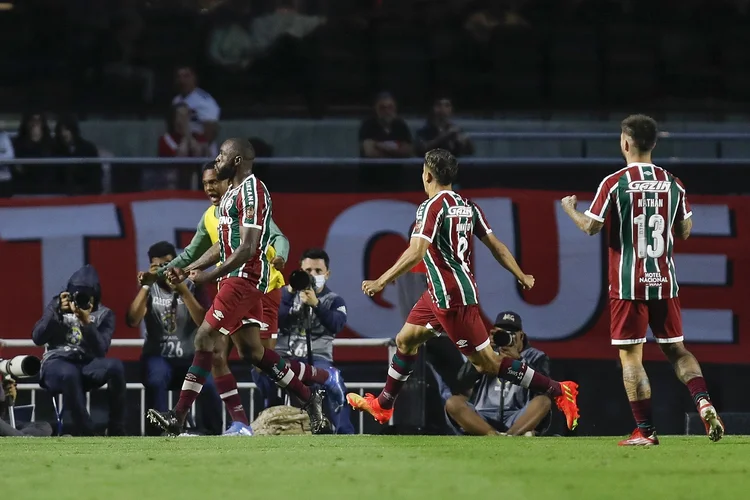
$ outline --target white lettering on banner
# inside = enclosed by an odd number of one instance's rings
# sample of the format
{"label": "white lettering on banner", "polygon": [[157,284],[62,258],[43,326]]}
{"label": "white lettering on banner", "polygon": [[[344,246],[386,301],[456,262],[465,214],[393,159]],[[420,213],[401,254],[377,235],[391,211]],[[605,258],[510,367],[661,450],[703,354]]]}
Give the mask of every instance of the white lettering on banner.
{"label": "white lettering on banner", "polygon": [[42,249],[43,302],[42,307],[55,295],[64,289],[70,276],[85,264],[85,238],[98,237],[122,237],[122,232],[116,206],[112,203],[71,206],[50,206],[7,208],[0,208],[0,238],[7,241],[41,241]]}
{"label": "white lettering on banner", "polygon": [[398,291],[392,286],[387,286],[382,294],[384,300],[392,304],[391,308],[383,308],[361,292],[361,283],[364,278],[364,259],[367,253],[367,246],[376,235],[389,233],[407,237],[407,232],[414,219],[414,215],[417,205],[408,202],[395,200],[374,200],[360,203],[347,208],[331,223],[325,242],[325,248],[336,271],[332,273],[328,283],[331,289],[346,299],[348,313],[347,317],[348,327],[365,337],[383,337],[395,335],[401,328],[403,320],[396,305],[398,301]]}
{"label": "white lettering on banner", "polygon": [[[523,319],[524,329],[532,338],[542,340],[560,340],[576,334],[597,315],[600,298],[606,292],[602,285],[605,279],[606,267],[602,261],[601,234],[591,238],[579,230],[569,219],[557,202],[552,202],[556,215],[558,237],[559,279],[558,295],[546,305],[530,305],[517,294],[515,278],[498,264],[484,245],[477,245],[474,260],[475,269],[482,269],[476,274],[483,310],[491,319],[504,310],[516,311]],[[516,229],[513,223],[512,200],[505,198],[474,199],[483,210],[496,235],[515,255],[516,243]],[[537,281],[545,280],[545,276],[534,275]],[[588,201],[579,201],[582,206],[589,205]],[[533,269],[525,271],[533,274]]]}
{"label": "white lettering on banner", "polygon": [[[704,342],[721,342],[730,343],[734,341],[734,319],[732,310],[687,309],[683,307],[682,312],[683,329],[686,340]],[[726,255],[698,254],[675,254],[674,257],[677,280],[680,285],[727,285],[728,271],[728,260]],[[700,205],[692,205],[693,221],[692,236],[712,236],[727,237],[732,236],[730,211],[727,205]],[[649,327],[648,332],[649,339],[654,337]]]}
{"label": "white lettering on banner", "polygon": [[209,204],[208,200],[194,200],[173,199],[169,200],[141,201],[130,203],[135,227],[135,232],[137,264],[139,270],[146,270],[149,266],[147,253],[150,246],[159,241],[167,240],[179,247],[177,236],[178,231],[183,230],[193,232]]}

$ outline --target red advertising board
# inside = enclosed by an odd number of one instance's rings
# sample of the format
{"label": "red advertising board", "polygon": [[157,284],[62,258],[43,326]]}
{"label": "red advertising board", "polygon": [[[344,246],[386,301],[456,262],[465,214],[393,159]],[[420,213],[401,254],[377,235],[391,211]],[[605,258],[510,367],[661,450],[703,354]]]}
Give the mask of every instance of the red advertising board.
{"label": "red advertising board", "polygon": [[[0,201],[0,248],[4,286],[0,288],[0,338],[28,338],[46,302],[62,290],[69,276],[85,262],[96,266],[102,280],[103,300],[117,315],[116,338],[137,338],[140,331],[125,326],[125,312],[137,291],[136,272],[147,268],[146,249],[157,240],[172,240],[180,247],[188,241],[207,203],[201,193],[156,192],[126,195]],[[519,293],[512,277],[497,264],[481,244],[475,245],[474,266],[485,314],[491,318],[504,309],[518,312],[535,344],[554,358],[615,358],[615,352],[609,344],[605,247],[602,235],[591,237],[579,232],[558,206],[563,192],[488,189],[463,191],[482,206],[497,236],[513,250],[525,271],[536,276],[535,289]],[[407,245],[407,236],[418,203],[425,199],[422,193],[367,194],[273,194],[274,218],[291,242],[290,262],[296,262],[305,247],[324,247],[331,257],[330,287],[346,299],[349,322],[344,337],[393,337],[405,319],[399,305],[399,284],[389,286],[379,297],[368,298],[359,291],[362,279],[374,277],[389,267]],[[693,196],[694,226],[690,240],[676,242],[676,261],[686,338],[702,361],[743,363],[750,360],[750,312],[746,306],[750,293],[750,198],[728,196]],[[382,351],[352,348],[336,350],[339,360],[383,359]],[[134,360],[137,349],[118,349],[110,354]],[[649,345],[646,356],[659,360],[658,350]],[[591,200],[592,193],[577,193],[582,200]]]}

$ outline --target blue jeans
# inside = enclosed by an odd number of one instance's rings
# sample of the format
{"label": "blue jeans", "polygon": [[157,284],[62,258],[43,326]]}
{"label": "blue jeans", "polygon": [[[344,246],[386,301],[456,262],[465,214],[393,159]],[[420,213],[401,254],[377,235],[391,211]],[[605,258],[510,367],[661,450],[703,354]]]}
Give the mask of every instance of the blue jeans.
{"label": "blue jeans", "polygon": [[90,436],[95,434],[94,424],[86,408],[86,401],[85,392],[93,390],[107,384],[109,397],[109,414],[108,431],[109,435],[125,435],[124,425],[126,390],[125,372],[123,364],[119,359],[103,358],[97,358],[89,362],[76,362],[59,358],[53,358],[44,362],[39,384],[54,395],[63,394],[64,408],[70,410],[73,418],[74,434],[84,436]]}
{"label": "blue jeans", "polygon": [[[325,398],[324,403],[324,412],[336,429],[336,434],[355,434],[355,429],[351,421],[351,412],[350,407],[346,404],[342,407],[339,413],[335,415],[333,405],[329,398]],[[276,385],[268,376],[259,373],[253,369],[253,379],[257,386],[259,391],[263,397],[266,405],[271,406],[276,394]],[[314,367],[328,370],[334,366],[331,362],[324,358],[314,357],[313,362]],[[305,358],[293,358],[299,361],[307,364],[308,360]],[[342,390],[346,393],[345,385]]]}
{"label": "blue jeans", "polygon": [[[141,359],[142,372],[142,382],[146,390],[146,402],[147,406],[161,412],[168,410],[168,392],[181,389],[183,380],[191,364],[190,360],[177,358],[164,358],[160,356],[146,356]],[[199,423],[202,428],[207,434],[218,435],[223,432],[222,415],[222,402],[215,387],[212,377],[208,376],[197,400],[198,405]]]}

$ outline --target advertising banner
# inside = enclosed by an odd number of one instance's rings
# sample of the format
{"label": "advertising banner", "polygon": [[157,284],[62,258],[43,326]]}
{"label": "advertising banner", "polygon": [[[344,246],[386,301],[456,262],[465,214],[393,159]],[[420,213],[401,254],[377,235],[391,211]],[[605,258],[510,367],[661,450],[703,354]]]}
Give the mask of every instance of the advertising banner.
{"label": "advertising banner", "polygon": [[[104,303],[117,313],[116,338],[138,338],[139,330],[125,326],[125,312],[138,290],[136,273],[148,269],[147,247],[160,240],[170,240],[180,248],[189,241],[208,202],[201,192],[153,192],[123,195],[0,201],[0,253],[3,281],[0,291],[0,338],[28,338],[46,303],[63,289],[70,275],[83,264],[93,264],[100,274]],[[522,316],[525,329],[536,345],[554,358],[615,359],[616,351],[609,345],[607,264],[604,234],[590,237],[579,231],[560,208],[559,199],[570,192],[486,189],[461,191],[482,207],[496,235],[513,251],[525,272],[535,275],[536,287],[520,293],[512,276],[496,263],[481,242],[474,243],[473,264],[484,313],[492,319],[500,311],[513,310]],[[390,285],[374,299],[361,293],[361,281],[384,272],[406,248],[417,205],[425,199],[423,193],[366,194],[272,193],[274,219],[292,243],[286,276],[294,269],[304,248],[323,247],[331,257],[331,277],[328,285],[347,301],[348,327],[342,337],[394,337],[404,322],[403,308],[398,306],[414,287],[412,281]],[[729,196],[691,196],[695,221],[690,239],[675,242],[675,258],[686,340],[701,362],[746,363],[750,358],[750,225],[750,198]],[[383,359],[382,350],[347,348],[335,352],[340,361]],[[139,354],[138,349],[118,349],[110,354],[134,360]],[[658,349],[650,345],[646,352],[647,359],[659,359]],[[582,210],[594,193],[578,193]]]}

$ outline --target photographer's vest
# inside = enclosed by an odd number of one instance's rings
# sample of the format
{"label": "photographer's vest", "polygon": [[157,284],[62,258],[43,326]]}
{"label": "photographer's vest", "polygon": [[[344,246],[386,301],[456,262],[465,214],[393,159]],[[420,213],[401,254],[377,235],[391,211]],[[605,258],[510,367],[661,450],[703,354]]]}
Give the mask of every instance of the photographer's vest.
{"label": "photographer's vest", "polygon": [[[306,327],[307,321],[303,312],[304,305],[300,301],[299,294],[295,294],[293,305],[290,315],[288,327],[280,330],[275,351],[284,356],[294,357],[303,359],[307,357],[307,342],[306,335],[310,334],[313,356],[323,358],[333,362],[333,342],[335,335],[324,327],[315,313],[310,311],[311,318],[309,331]],[[318,309],[331,309],[333,301],[339,296],[325,287],[321,294],[316,295],[319,301]]]}
{"label": "photographer's vest", "polygon": [[[197,328],[190,315],[187,307],[177,293],[171,290],[166,290],[154,283],[149,289],[149,295],[147,301],[147,310],[144,320],[146,331],[146,339],[144,345],[144,354],[171,359],[192,359],[194,352],[194,339]],[[193,283],[188,283],[189,291],[193,293]]]}
{"label": "photographer's vest", "polygon": [[[499,421],[501,413],[520,410],[529,402],[532,396],[531,391],[518,385],[511,384],[510,382],[501,380],[497,377],[485,375],[480,380],[479,385],[471,399],[477,411],[497,411]],[[547,376],[550,368],[543,366],[546,354],[541,351],[532,347],[528,347],[521,352],[521,359],[529,366]]]}
{"label": "photographer's vest", "polygon": [[[219,223],[217,213],[218,208],[211,205],[204,214],[203,219],[204,226],[212,244],[215,244],[219,241],[218,228]],[[271,266],[269,277],[269,292],[282,287],[286,284],[282,273]],[[271,245],[268,246],[266,253],[269,263],[276,257],[276,252],[272,244],[275,235],[271,233]]]}

